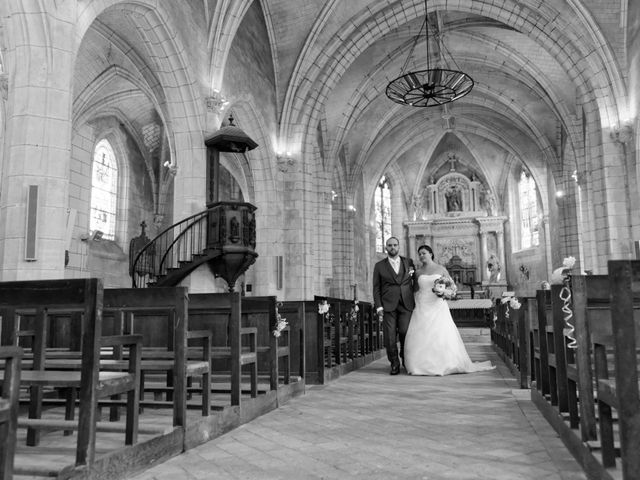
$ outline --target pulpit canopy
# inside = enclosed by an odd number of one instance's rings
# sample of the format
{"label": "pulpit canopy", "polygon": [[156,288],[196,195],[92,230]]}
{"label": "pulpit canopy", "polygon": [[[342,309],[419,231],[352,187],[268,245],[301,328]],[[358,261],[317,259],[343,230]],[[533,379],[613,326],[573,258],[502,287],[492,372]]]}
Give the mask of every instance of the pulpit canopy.
{"label": "pulpit canopy", "polygon": [[230,116],[228,125],[222,127],[204,142],[206,146],[215,148],[220,152],[226,152],[243,153],[249,150],[252,150],[259,145],[253,140],[241,129],[233,124],[234,118]]}

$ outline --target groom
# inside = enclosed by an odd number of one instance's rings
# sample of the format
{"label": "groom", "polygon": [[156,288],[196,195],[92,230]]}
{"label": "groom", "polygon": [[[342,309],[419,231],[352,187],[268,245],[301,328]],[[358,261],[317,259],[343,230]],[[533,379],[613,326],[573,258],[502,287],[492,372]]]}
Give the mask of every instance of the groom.
{"label": "groom", "polygon": [[[404,342],[412,312],[414,308],[413,279],[414,265],[412,260],[399,256],[399,240],[395,237],[390,237],[386,243],[387,258],[376,263],[373,274],[373,296],[377,314],[382,317],[384,339],[387,356],[391,364],[390,375],[397,375],[400,370],[400,358],[404,359]],[[398,352],[397,337],[400,341],[400,352]]]}

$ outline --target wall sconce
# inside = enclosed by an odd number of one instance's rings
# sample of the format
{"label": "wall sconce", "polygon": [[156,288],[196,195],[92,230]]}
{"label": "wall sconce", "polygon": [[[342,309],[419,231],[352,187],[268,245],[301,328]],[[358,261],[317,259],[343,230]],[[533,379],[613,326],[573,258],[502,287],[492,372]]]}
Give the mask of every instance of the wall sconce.
{"label": "wall sconce", "polygon": [[178,169],[177,165],[167,160],[168,161],[165,161],[163,165],[167,170],[168,174],[175,177],[177,174]]}
{"label": "wall sconce", "polygon": [[222,93],[218,90],[214,88],[212,96],[206,98],[206,107],[209,112],[220,115],[229,103]]}
{"label": "wall sconce", "polygon": [[524,265],[520,265],[519,270],[521,272],[522,276],[526,278],[528,280],[530,276],[530,272],[528,267]]}

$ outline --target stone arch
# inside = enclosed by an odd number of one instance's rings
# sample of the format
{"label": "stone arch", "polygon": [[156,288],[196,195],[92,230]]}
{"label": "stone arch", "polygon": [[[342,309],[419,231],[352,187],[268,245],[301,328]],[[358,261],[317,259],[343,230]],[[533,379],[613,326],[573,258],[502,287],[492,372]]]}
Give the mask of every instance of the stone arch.
{"label": "stone arch", "polygon": [[[164,117],[172,168],[181,163],[177,175],[189,178],[198,176],[197,170],[204,158],[204,141],[200,147],[193,145],[193,132],[203,132],[204,105],[199,90],[197,79],[192,72],[198,71],[189,62],[178,30],[173,23],[171,16],[163,6],[154,0],[104,0],[100,2],[88,2],[78,15],[76,34],[76,53],[79,48],[85,35],[102,13],[111,8],[116,8],[131,15],[140,31],[154,31],[154,39],[141,35],[140,49],[148,54],[147,60],[133,55],[133,62],[139,62],[138,67],[150,86],[158,84],[154,95],[160,111],[164,111]],[[185,198],[186,203],[193,202],[193,198]],[[177,211],[178,214],[190,213]],[[100,29],[100,25],[95,26]]]}

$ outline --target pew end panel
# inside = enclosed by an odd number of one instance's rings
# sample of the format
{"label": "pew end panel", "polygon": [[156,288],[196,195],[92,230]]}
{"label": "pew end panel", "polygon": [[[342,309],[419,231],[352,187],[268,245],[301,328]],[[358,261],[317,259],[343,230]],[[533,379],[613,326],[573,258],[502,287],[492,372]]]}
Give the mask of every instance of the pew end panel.
{"label": "pew end panel", "polygon": [[0,478],[7,480],[11,480],[13,476],[14,457],[16,449],[17,425],[21,367],[21,360],[24,353],[22,348],[13,346],[0,346],[0,363],[3,373],[3,379],[1,383],[1,389],[2,395],[0,399],[0,437],[2,440],[0,443]]}
{"label": "pew end panel", "polygon": [[[640,261],[636,260],[608,261],[611,307],[611,335],[599,334],[592,336],[596,366],[596,378],[601,425],[603,464],[608,467],[615,463],[615,449],[609,438],[610,409],[615,409],[618,413],[618,423],[622,478],[626,480],[637,478],[640,468],[640,390],[638,370],[640,353]],[[613,348],[613,379],[610,375],[611,370],[607,364],[606,348]]]}

